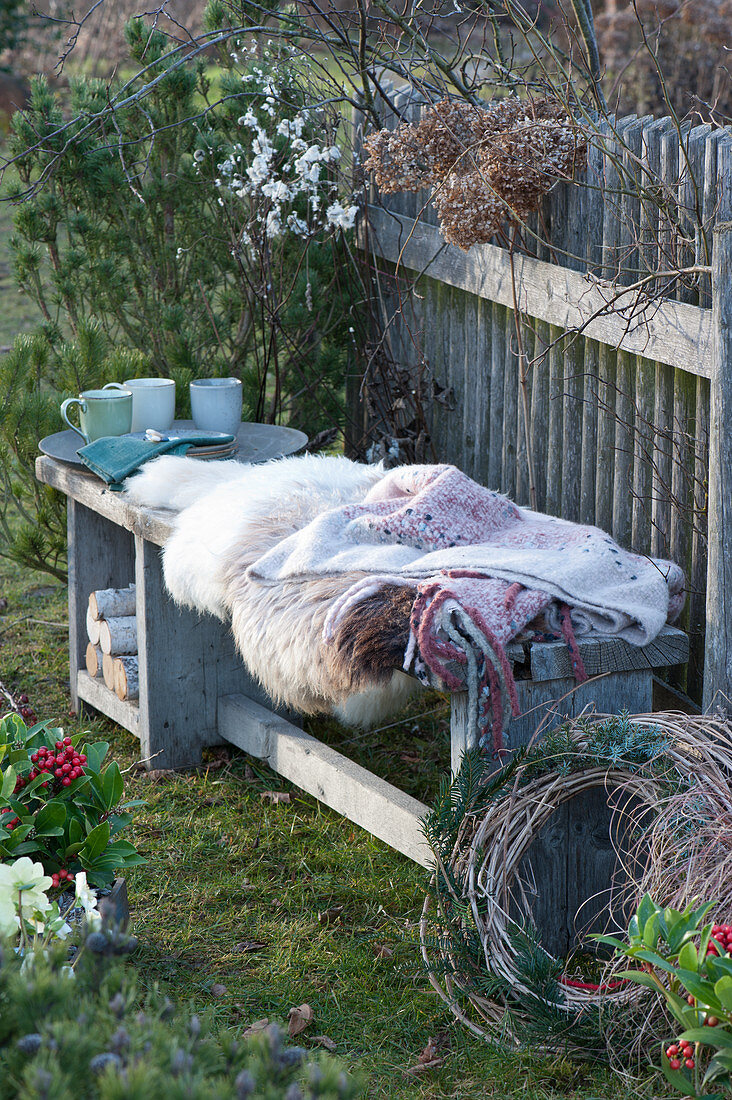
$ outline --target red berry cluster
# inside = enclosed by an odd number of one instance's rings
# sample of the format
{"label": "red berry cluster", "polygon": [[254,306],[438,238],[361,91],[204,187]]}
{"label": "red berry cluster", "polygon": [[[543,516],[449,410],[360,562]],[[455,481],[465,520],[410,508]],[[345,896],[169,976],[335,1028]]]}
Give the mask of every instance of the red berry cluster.
{"label": "red berry cluster", "polygon": [[27,694],[23,693],[16,697],[16,703],[20,714],[27,726],[31,726],[35,725],[37,721],[37,717],[35,712],[29,703],[29,698]]}
{"label": "red berry cluster", "polygon": [[[83,766],[87,759],[86,754],[76,752],[69,737],[57,742],[52,750],[42,746],[30,756],[33,766],[27,777],[18,776],[12,793],[17,794],[42,773],[46,773],[50,776],[39,785],[45,789],[52,785],[52,794],[57,794],[65,787],[70,786],[73,780],[85,774]],[[11,830],[19,824],[19,818],[14,815],[0,822],[0,826]],[[0,811],[2,815],[13,814],[12,808],[6,807]]]}
{"label": "red berry cluster", "polygon": [[58,887],[63,884],[74,882],[75,877],[73,873],[62,867],[57,873],[53,873],[51,877],[53,887]]}
{"label": "red berry cluster", "polygon": [[48,783],[53,782],[55,794],[63,787],[70,787],[73,780],[84,774],[84,765],[87,759],[86,752],[77,752],[72,743],[72,738],[64,737],[63,741],[56,741],[55,749],[48,749],[42,745],[40,749],[33,753],[31,760],[35,765],[28,778],[28,782],[34,779],[44,771],[53,776],[55,780],[45,779],[40,787],[47,787]]}
{"label": "red berry cluster", "polygon": [[732,953],[732,925],[727,924],[723,925],[717,924],[713,924],[712,929],[711,938],[707,948],[707,954],[720,955],[720,948],[728,953]]}
{"label": "red berry cluster", "polygon": [[692,1044],[686,1040],[681,1039],[666,1048],[666,1054],[669,1061],[670,1068],[673,1070],[679,1070],[682,1064],[689,1069],[695,1068],[695,1061],[693,1055],[694,1049]]}
{"label": "red berry cluster", "polygon": [[0,810],[0,814],[4,815],[14,815],[9,819],[6,819],[0,822],[0,826],[12,830],[19,822],[19,818],[13,814],[13,810],[9,807],[6,807]]}
{"label": "red berry cluster", "polygon": [[53,793],[58,793],[62,787],[68,787],[74,779],[78,778],[84,774],[83,766],[86,762],[87,756],[83,753],[77,753],[72,744],[71,738],[67,737],[55,743],[55,751],[42,746],[31,756],[31,761],[35,766],[29,774],[27,780],[19,778],[18,782],[22,786],[36,778],[40,773],[48,773],[50,778],[42,783],[41,787],[46,787],[53,782]]}

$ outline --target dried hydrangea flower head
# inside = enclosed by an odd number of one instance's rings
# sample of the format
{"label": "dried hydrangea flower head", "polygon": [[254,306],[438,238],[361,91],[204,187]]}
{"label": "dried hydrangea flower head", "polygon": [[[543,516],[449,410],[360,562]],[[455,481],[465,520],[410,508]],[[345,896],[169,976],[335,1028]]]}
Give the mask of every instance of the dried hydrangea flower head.
{"label": "dried hydrangea flower head", "polygon": [[467,251],[473,244],[489,241],[506,219],[522,219],[535,209],[556,179],[570,178],[585,164],[586,146],[584,135],[575,119],[558,103],[544,99],[526,102],[510,96],[487,109],[461,101],[445,100],[427,109],[417,125],[402,123],[393,131],[381,130],[365,139],[366,168],[372,170],[382,192],[415,191],[427,186],[433,187],[433,200],[444,239]]}

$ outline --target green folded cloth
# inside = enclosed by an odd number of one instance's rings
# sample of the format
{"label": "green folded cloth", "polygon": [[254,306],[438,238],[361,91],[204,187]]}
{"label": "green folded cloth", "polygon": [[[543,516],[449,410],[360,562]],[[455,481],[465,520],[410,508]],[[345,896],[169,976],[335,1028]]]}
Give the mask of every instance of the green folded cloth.
{"label": "green folded cloth", "polygon": [[223,436],[219,433],[213,434],[203,432],[197,435],[186,436],[185,440],[172,439],[155,442],[121,436],[102,437],[79,449],[77,453],[86,466],[106,482],[112,491],[122,491],[124,480],[146,462],[153,458],[165,453],[184,455],[191,447],[230,443],[235,438],[231,435]]}

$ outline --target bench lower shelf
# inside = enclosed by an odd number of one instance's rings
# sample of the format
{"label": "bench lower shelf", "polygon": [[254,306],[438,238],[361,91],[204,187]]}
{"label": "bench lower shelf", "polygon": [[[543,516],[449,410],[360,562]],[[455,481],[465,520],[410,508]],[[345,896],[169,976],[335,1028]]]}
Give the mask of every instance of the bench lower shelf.
{"label": "bench lower shelf", "polygon": [[77,693],[79,698],[93,707],[130,732],[139,737],[139,730],[140,720],[139,707],[131,702],[120,700],[112,690],[107,687],[101,677],[93,678],[86,671],[79,671],[77,675]]}

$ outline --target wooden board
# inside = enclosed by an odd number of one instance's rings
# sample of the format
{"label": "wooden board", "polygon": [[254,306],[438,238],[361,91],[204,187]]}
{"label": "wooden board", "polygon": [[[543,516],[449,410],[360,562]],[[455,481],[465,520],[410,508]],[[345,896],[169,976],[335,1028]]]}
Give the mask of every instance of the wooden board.
{"label": "wooden board", "polygon": [[266,761],[273,770],[424,867],[430,866],[431,854],[421,829],[421,820],[428,811],[428,807],[260,705],[241,695],[230,695],[219,700],[219,733],[222,738],[258,759]]}
{"label": "wooden board", "polygon": [[[616,855],[610,840],[611,816],[605,792],[600,789],[586,792],[558,809],[539,833],[522,863],[519,872],[543,946],[558,957],[566,956],[581,930],[604,931],[603,909],[616,868]],[[648,713],[652,704],[652,672],[636,670],[612,674],[577,686],[572,677],[539,682],[517,681],[521,716],[510,723],[506,739],[512,749],[531,743],[541,723],[543,734],[561,724],[565,717],[577,716],[586,709],[602,714],[627,708],[631,713]],[[469,744],[467,733],[467,693],[451,695],[452,718],[451,727],[453,773],[458,766],[461,753]]]}
{"label": "wooden board", "polygon": [[[712,342],[711,311],[666,299],[644,308],[634,308],[636,294],[584,273],[522,255],[514,256],[520,308],[526,315],[570,331],[582,329],[584,335],[626,352],[673,365],[705,378],[711,376]],[[428,274],[433,279],[509,307],[513,305],[511,259],[507,249],[487,244],[473,247],[468,253],[446,244],[435,227],[377,207],[369,208],[370,233],[369,244],[379,256],[413,271]],[[613,310],[595,317],[613,300]]]}
{"label": "wooden board", "polygon": [[[261,702],[272,703],[247,671],[238,654],[229,627],[214,617],[177,606],[165,591],[160,551],[156,545],[136,535],[135,540],[136,562],[140,735],[143,756],[152,768],[172,768],[200,762],[202,747],[220,743],[218,711],[220,697],[232,693],[243,693]],[[169,639],[169,644],[161,645],[161,639]]]}
{"label": "wooden board", "polygon": [[[588,675],[593,676],[602,673],[661,668],[669,667],[687,662],[689,653],[689,639],[685,633],[673,627],[666,627],[651,644],[641,647],[635,646],[618,638],[609,638],[598,640],[578,641],[579,649]],[[544,681],[572,675],[570,654],[565,642],[557,642],[531,646],[530,655],[532,680]]]}
{"label": "wooden board", "polygon": [[109,587],[122,587],[131,581],[134,571],[133,539],[128,532],[95,511],[72,498],[68,500],[67,515],[70,685],[73,709],[78,710],[77,674],[86,668],[88,595],[92,590]]}
{"label": "wooden board", "polygon": [[[163,546],[170,534],[175,513],[169,510],[140,508],[125,501],[119,493],[112,492],[92,473],[78,470],[45,456],[36,459],[35,473],[38,480],[64,493],[69,499],[83,505],[102,518],[159,546]],[[132,576],[119,578],[115,576],[107,583],[101,582],[91,585],[85,595],[85,616],[89,593],[97,589],[112,587],[124,587],[132,581]]]}
{"label": "wooden board", "polygon": [[93,679],[85,671],[77,673],[76,692],[78,698],[109,718],[139,738],[140,724],[139,709],[136,705],[126,701],[119,700],[115,693],[105,685],[100,677]]}

